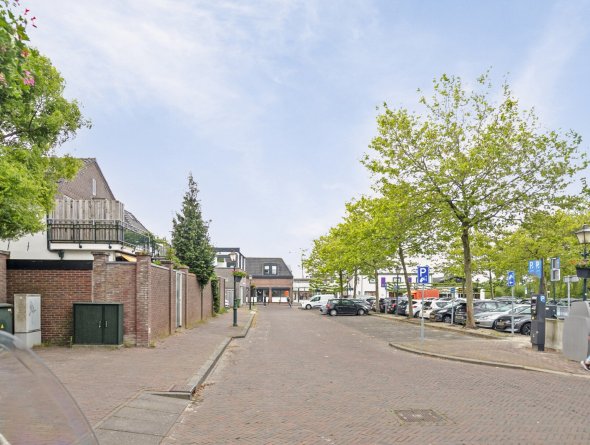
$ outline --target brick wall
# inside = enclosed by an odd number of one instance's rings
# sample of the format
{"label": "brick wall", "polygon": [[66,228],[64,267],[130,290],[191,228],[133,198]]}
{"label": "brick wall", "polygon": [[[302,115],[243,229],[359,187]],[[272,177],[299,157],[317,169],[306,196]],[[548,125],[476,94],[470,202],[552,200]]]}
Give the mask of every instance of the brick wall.
{"label": "brick wall", "polygon": [[200,287],[194,274],[188,273],[187,269],[186,279],[187,283],[186,290],[186,297],[185,301],[186,309],[186,327],[190,328],[195,326],[201,319],[201,296]]}
{"label": "brick wall", "polygon": [[104,299],[97,300],[97,296],[94,297],[95,301],[102,301],[123,303],[124,325],[124,342],[127,344],[136,345],[136,339],[136,264],[123,262],[109,262],[107,265],[107,274],[106,283],[108,283],[104,293]]}
{"label": "brick wall", "polygon": [[171,318],[175,318],[176,302],[170,302],[174,283],[171,287],[170,278],[170,272],[169,268],[153,265],[151,265],[150,284],[150,316],[151,338],[154,339],[165,337],[174,331],[175,327],[171,322]]}
{"label": "brick wall", "polygon": [[7,261],[9,257],[9,252],[0,251],[0,303],[7,303]]}
{"label": "brick wall", "polygon": [[13,304],[14,294],[22,293],[41,294],[41,319],[42,341],[47,343],[68,344],[73,334],[73,303],[91,301],[92,293],[92,271],[88,270],[35,270],[7,269],[7,302]]}
{"label": "brick wall", "polygon": [[[169,335],[176,330],[176,272],[169,263],[165,267],[153,265],[148,255],[137,255],[137,263],[109,262],[103,252],[94,252],[94,262],[47,261],[43,267],[32,261],[10,267],[7,254],[0,252],[0,302],[12,303],[14,293],[32,293],[41,295],[42,325],[42,342],[68,344],[73,334],[73,302],[114,302],[123,303],[124,327],[124,342],[138,346],[149,346],[153,340]],[[184,269],[180,271],[183,283],[182,298],[182,323],[185,328],[193,328],[200,320],[212,317],[212,297],[210,284],[206,286],[202,296],[200,287],[194,275]],[[220,291],[224,292],[224,285],[220,282]],[[81,268],[79,263],[87,263]]]}

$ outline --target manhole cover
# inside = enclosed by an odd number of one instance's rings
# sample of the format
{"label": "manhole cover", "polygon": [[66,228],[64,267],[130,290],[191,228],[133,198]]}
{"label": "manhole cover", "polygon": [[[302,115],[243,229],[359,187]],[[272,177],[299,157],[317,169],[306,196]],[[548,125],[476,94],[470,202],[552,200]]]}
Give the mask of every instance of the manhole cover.
{"label": "manhole cover", "polygon": [[411,410],[394,410],[394,411],[398,418],[404,422],[412,423],[421,422],[444,422],[447,420],[445,418],[437,413],[433,410],[427,409],[413,409]]}

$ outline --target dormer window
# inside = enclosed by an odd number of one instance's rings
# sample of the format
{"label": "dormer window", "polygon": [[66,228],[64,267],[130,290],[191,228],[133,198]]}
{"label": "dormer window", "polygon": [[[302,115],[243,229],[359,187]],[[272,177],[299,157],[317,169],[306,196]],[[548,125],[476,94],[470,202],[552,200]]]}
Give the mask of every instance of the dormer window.
{"label": "dormer window", "polygon": [[263,273],[263,275],[277,275],[278,273],[278,267],[276,263],[266,263],[268,264],[264,264]]}

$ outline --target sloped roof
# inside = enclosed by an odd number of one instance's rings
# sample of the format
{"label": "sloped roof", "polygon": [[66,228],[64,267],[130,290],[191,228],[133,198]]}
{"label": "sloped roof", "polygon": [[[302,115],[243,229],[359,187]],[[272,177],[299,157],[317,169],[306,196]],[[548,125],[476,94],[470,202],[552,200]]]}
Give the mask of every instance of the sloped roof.
{"label": "sloped roof", "polygon": [[[96,159],[97,158],[77,158],[83,162],[83,164],[75,177],[69,181],[63,179],[58,181],[58,194],[65,194],[74,199],[94,199],[90,192],[91,190],[88,183],[92,178],[88,176],[89,167],[94,167],[101,180],[104,189],[109,196],[107,198],[112,199],[116,199]],[[74,196],[70,196],[72,191],[75,191]]]}
{"label": "sloped roof", "polygon": [[132,227],[141,232],[149,233],[148,229],[143,226],[141,222],[130,212],[126,210],[124,212],[125,223],[129,224]]}
{"label": "sloped roof", "polygon": [[[282,258],[272,257],[246,257],[246,272],[254,277],[275,278],[293,278],[292,273]],[[264,264],[277,264],[277,275],[264,275]]]}

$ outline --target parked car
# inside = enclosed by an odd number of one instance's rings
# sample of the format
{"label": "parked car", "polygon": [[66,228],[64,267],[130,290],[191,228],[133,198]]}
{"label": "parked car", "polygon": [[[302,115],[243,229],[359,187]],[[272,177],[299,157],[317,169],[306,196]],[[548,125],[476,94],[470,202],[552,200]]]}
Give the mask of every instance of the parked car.
{"label": "parked car", "polygon": [[302,308],[308,310],[314,308],[319,308],[329,300],[335,298],[333,294],[320,294],[312,297],[308,300],[301,300],[300,303]]}
{"label": "parked car", "polygon": [[434,300],[430,303],[429,307],[424,309],[424,318],[429,319],[431,314],[433,310],[441,309],[451,304],[451,302],[447,300]]}
{"label": "parked car", "polygon": [[497,311],[487,312],[483,312],[476,315],[474,320],[477,327],[481,327],[494,329],[498,318],[503,315],[518,314],[531,306],[525,305],[514,305],[514,308],[512,308],[512,304],[508,304],[498,308]]}
{"label": "parked car", "polygon": [[[499,308],[504,306],[503,302],[495,300],[473,300],[473,306],[474,316],[484,312],[491,312],[495,311]],[[457,307],[455,314],[454,323],[465,325],[467,316],[466,313],[467,306],[466,302]]]}
{"label": "parked car", "polygon": [[407,310],[408,306],[408,300],[409,299],[405,298],[403,299],[399,299],[398,304],[396,310],[396,314],[399,315],[406,315],[408,314]]}
{"label": "parked car", "polygon": [[330,299],[327,304],[326,307],[328,314],[332,316],[341,315],[364,315],[368,313],[367,307],[365,304],[356,302],[351,299]]}
{"label": "parked car", "polygon": [[389,298],[381,298],[380,301],[380,312],[383,313],[393,313],[389,311],[392,306],[395,307],[396,303],[396,302],[395,298],[387,297]]}
{"label": "parked car", "polygon": [[361,299],[352,299],[353,302],[360,304],[365,307],[366,313],[368,315],[372,307],[372,305],[365,300]]}
{"label": "parked car", "polygon": [[[435,300],[426,300],[423,302],[419,300],[413,303],[413,314],[414,318],[418,318],[422,316],[422,311],[426,312],[430,309],[431,305]],[[429,314],[427,316],[425,313],[424,318],[428,318]]]}
{"label": "parked car", "polygon": [[[524,335],[530,335],[531,327],[531,315],[532,311],[530,305],[518,314],[514,314],[514,332],[519,332]],[[501,315],[496,321],[496,325],[495,329],[498,331],[511,331],[511,315]]]}
{"label": "parked car", "polygon": [[454,317],[454,313],[459,305],[466,301],[463,299],[458,299],[451,301],[448,305],[443,308],[432,311],[430,315],[430,321],[450,323]]}
{"label": "parked car", "polygon": [[375,311],[375,304],[376,298],[374,297],[369,297],[365,298],[361,298],[364,300],[370,305],[371,309],[371,310]]}
{"label": "parked car", "polygon": [[328,303],[331,301],[336,300],[336,298],[332,299],[331,299],[322,304],[319,308],[320,314],[325,315],[327,315],[328,311]]}

